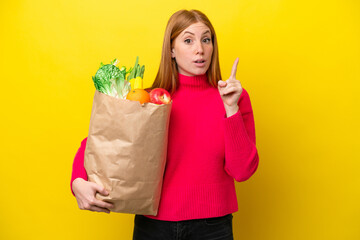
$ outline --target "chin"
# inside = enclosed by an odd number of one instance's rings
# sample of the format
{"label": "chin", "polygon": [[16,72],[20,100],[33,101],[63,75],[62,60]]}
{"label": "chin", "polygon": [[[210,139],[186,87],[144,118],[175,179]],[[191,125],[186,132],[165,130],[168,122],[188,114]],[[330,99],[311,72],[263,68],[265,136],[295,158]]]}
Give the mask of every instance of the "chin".
{"label": "chin", "polygon": [[207,73],[207,70],[202,69],[198,69],[198,70],[192,72],[192,75],[196,75],[195,76],[199,75],[203,75]]}
{"label": "chin", "polygon": [[203,75],[207,73],[207,71],[202,71],[197,74],[198,75]]}
{"label": "chin", "polygon": [[185,69],[178,70],[180,74],[182,74],[188,76],[194,76],[203,75],[207,73],[208,68],[194,68],[196,69],[191,69],[188,71],[183,70]]}

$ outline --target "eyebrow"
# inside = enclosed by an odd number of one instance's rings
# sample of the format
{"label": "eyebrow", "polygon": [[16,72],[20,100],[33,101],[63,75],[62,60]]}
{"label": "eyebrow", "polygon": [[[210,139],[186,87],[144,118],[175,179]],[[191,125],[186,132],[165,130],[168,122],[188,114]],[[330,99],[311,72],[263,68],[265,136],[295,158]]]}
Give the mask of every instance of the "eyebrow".
{"label": "eyebrow", "polygon": [[[196,35],[194,33],[187,31],[185,31],[183,35],[186,35],[184,34],[188,33],[192,35]],[[201,34],[204,35],[207,33],[210,33],[210,30],[208,30],[203,33]]]}

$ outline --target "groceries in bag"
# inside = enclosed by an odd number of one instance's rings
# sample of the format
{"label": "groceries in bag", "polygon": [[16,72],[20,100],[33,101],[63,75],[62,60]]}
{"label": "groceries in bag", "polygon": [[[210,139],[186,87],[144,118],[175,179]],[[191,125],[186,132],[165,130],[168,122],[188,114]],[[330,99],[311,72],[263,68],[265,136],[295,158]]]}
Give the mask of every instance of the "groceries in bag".
{"label": "groceries in bag", "polygon": [[[104,196],[99,193],[96,194],[96,198],[104,201],[111,202],[115,207],[109,210],[113,212],[147,215],[157,215],[159,205],[166,162],[167,150],[168,130],[172,103],[171,98],[166,92],[157,90],[153,92],[157,103],[150,102],[152,90],[141,88],[144,71],[144,67],[138,66],[138,57],[135,66],[128,70],[124,67],[118,68],[115,60],[109,65],[102,65],[93,78],[94,84],[96,88],[90,120],[88,137],[85,152],[84,163],[89,181],[94,182],[102,186],[109,192],[109,196]],[[143,94],[132,94],[131,91],[151,93],[144,103],[139,104],[143,98]],[[157,101],[161,99],[171,100],[167,102]],[[135,89],[130,88],[133,80]],[[141,96],[136,100],[135,95]]]}

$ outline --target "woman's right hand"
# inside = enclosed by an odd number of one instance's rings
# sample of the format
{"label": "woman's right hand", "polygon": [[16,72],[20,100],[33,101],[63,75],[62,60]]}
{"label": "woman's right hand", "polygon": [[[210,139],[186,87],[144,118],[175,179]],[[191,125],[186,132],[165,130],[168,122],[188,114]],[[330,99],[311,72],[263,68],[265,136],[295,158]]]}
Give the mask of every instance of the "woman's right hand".
{"label": "woman's right hand", "polygon": [[101,186],[95,183],[87,181],[81,178],[77,178],[73,181],[72,185],[72,189],[74,193],[77,200],[78,205],[81,210],[87,210],[99,212],[103,212],[110,213],[109,207],[110,208],[114,208],[113,204],[100,200],[98,200],[95,196],[98,191],[101,195],[107,196],[109,194],[104,187]]}

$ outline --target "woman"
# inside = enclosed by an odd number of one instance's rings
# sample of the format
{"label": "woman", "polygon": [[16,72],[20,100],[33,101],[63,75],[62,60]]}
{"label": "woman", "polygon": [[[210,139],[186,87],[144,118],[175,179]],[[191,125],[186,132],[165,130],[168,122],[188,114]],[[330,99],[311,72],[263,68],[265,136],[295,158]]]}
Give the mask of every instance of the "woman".
{"label": "woman", "polygon": [[[236,59],[229,79],[222,81],[219,65],[217,40],[214,29],[207,17],[198,10],[182,10],[173,14],[169,20],[165,33],[160,67],[152,88],[161,87],[171,92],[173,101],[169,127],[168,152],[160,203],[157,216],[149,216],[135,215],[134,240],[151,239],[233,239],[232,224],[232,214],[238,210],[234,179],[239,182],[244,181],[253,175],[257,168],[259,159],[255,143],[255,132],[253,115],[249,95],[236,78],[236,71],[238,59]],[[74,161],[71,186],[80,208],[94,211],[111,212],[112,204],[95,199],[96,192],[105,195],[109,194],[101,186],[88,182],[84,166],[84,152],[86,144],[86,139],[84,139]]]}

